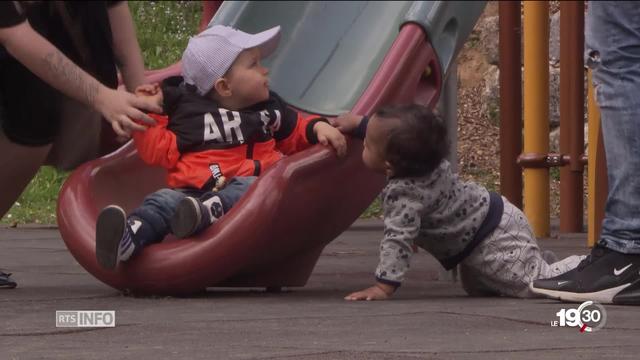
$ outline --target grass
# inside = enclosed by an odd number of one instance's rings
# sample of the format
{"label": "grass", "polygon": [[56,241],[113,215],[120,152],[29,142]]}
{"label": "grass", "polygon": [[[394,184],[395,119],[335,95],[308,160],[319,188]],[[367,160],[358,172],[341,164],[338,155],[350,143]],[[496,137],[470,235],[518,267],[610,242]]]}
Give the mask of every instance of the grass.
{"label": "grass", "polygon": [[60,189],[67,177],[68,173],[59,171],[51,167],[47,166],[41,168],[37,175],[31,182],[18,200],[3,218],[2,223],[13,225],[23,223],[52,224],[56,224],[56,213],[55,215],[57,196]]}
{"label": "grass", "polygon": [[488,115],[490,123],[495,126],[500,126],[500,113],[499,104],[497,103],[489,103],[487,107],[488,109]]}
{"label": "grass", "polygon": [[374,201],[372,203],[364,212],[361,216],[361,218],[381,218],[383,214],[382,205],[380,198],[381,197],[376,197]]}
{"label": "grass", "polygon": [[485,187],[489,191],[500,192],[499,185],[499,175],[493,173],[484,169],[476,168],[469,168],[460,176],[466,181],[472,181],[480,185]]}
{"label": "grass", "polygon": [[197,1],[130,1],[129,4],[132,15],[136,24],[137,36],[145,62],[145,68],[150,69],[163,68],[178,61],[187,45],[189,37],[197,33],[201,10],[201,3]]}

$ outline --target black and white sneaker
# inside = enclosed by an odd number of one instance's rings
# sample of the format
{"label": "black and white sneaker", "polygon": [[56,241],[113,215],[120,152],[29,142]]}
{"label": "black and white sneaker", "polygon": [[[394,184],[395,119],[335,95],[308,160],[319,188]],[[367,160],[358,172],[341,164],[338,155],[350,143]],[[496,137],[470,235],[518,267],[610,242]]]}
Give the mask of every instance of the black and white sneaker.
{"label": "black and white sneaker", "polygon": [[629,286],[624,289],[613,297],[613,303],[623,305],[640,305],[640,280],[637,280]]}
{"label": "black and white sneaker", "polygon": [[180,238],[185,238],[195,234],[203,230],[218,220],[224,213],[221,200],[218,196],[214,196],[204,201],[189,196],[181,200],[177,207],[175,212],[170,221],[171,230],[174,235]]}
{"label": "black and white sneaker", "polygon": [[12,273],[6,273],[2,271],[0,271],[0,288],[12,289],[16,287],[17,287],[17,283],[12,279],[11,278]]}
{"label": "black and white sneaker", "polygon": [[125,211],[118,206],[111,205],[104,208],[99,215],[96,227],[96,255],[99,265],[107,269],[114,269],[119,261],[127,261],[136,251],[138,247],[134,241],[133,237],[138,230],[142,225],[142,221],[134,218],[127,219]]}
{"label": "black and white sneaker", "polygon": [[576,268],[561,275],[552,278],[536,280],[530,284],[531,292],[564,301],[577,302],[592,300],[600,303],[631,304],[640,304],[640,254],[623,254],[601,246],[596,246],[588,257],[581,262]]}

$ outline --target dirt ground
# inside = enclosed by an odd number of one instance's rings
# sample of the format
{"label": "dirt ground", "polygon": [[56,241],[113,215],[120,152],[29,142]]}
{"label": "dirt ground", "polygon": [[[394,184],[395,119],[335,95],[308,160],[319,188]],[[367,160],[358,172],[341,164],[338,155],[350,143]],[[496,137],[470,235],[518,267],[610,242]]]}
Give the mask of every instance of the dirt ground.
{"label": "dirt ground", "polygon": [[[499,113],[496,119],[491,119],[489,115],[482,111],[482,103],[487,100],[477,95],[483,92],[486,76],[491,66],[481,48],[486,45],[482,43],[483,37],[477,26],[470,38],[475,40],[467,42],[458,57],[458,147],[457,151],[460,174],[462,178],[475,181],[492,190],[500,191],[500,183]],[[559,180],[557,180],[557,171],[553,170],[551,177],[551,215],[555,217],[559,216]],[[487,5],[481,19],[487,17],[498,15],[498,2],[490,1]],[[559,11],[559,2],[553,1],[550,5],[550,14]],[[481,39],[479,43],[474,43],[477,39]],[[496,39],[499,34],[495,34]]]}

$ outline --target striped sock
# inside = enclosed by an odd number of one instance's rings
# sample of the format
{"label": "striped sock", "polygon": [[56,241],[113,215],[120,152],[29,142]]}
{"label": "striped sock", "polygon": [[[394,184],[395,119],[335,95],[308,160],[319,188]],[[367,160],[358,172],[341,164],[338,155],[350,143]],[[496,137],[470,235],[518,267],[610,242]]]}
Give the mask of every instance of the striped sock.
{"label": "striped sock", "polygon": [[142,225],[142,221],[138,219],[132,218],[128,219],[126,228],[118,248],[118,261],[127,261],[134,253],[136,249],[136,244],[133,237],[138,231]]}

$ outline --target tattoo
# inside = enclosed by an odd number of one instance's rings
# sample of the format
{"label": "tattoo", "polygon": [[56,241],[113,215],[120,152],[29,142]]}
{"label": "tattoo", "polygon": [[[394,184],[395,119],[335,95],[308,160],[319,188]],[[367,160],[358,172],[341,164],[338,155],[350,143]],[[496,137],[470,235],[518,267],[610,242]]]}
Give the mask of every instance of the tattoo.
{"label": "tattoo", "polygon": [[42,59],[47,67],[57,78],[61,79],[71,87],[73,92],[79,91],[81,98],[89,104],[93,105],[99,91],[100,84],[96,80],[91,78],[88,74],[86,76],[80,67],[69,60],[60,52],[56,50],[49,53]]}

